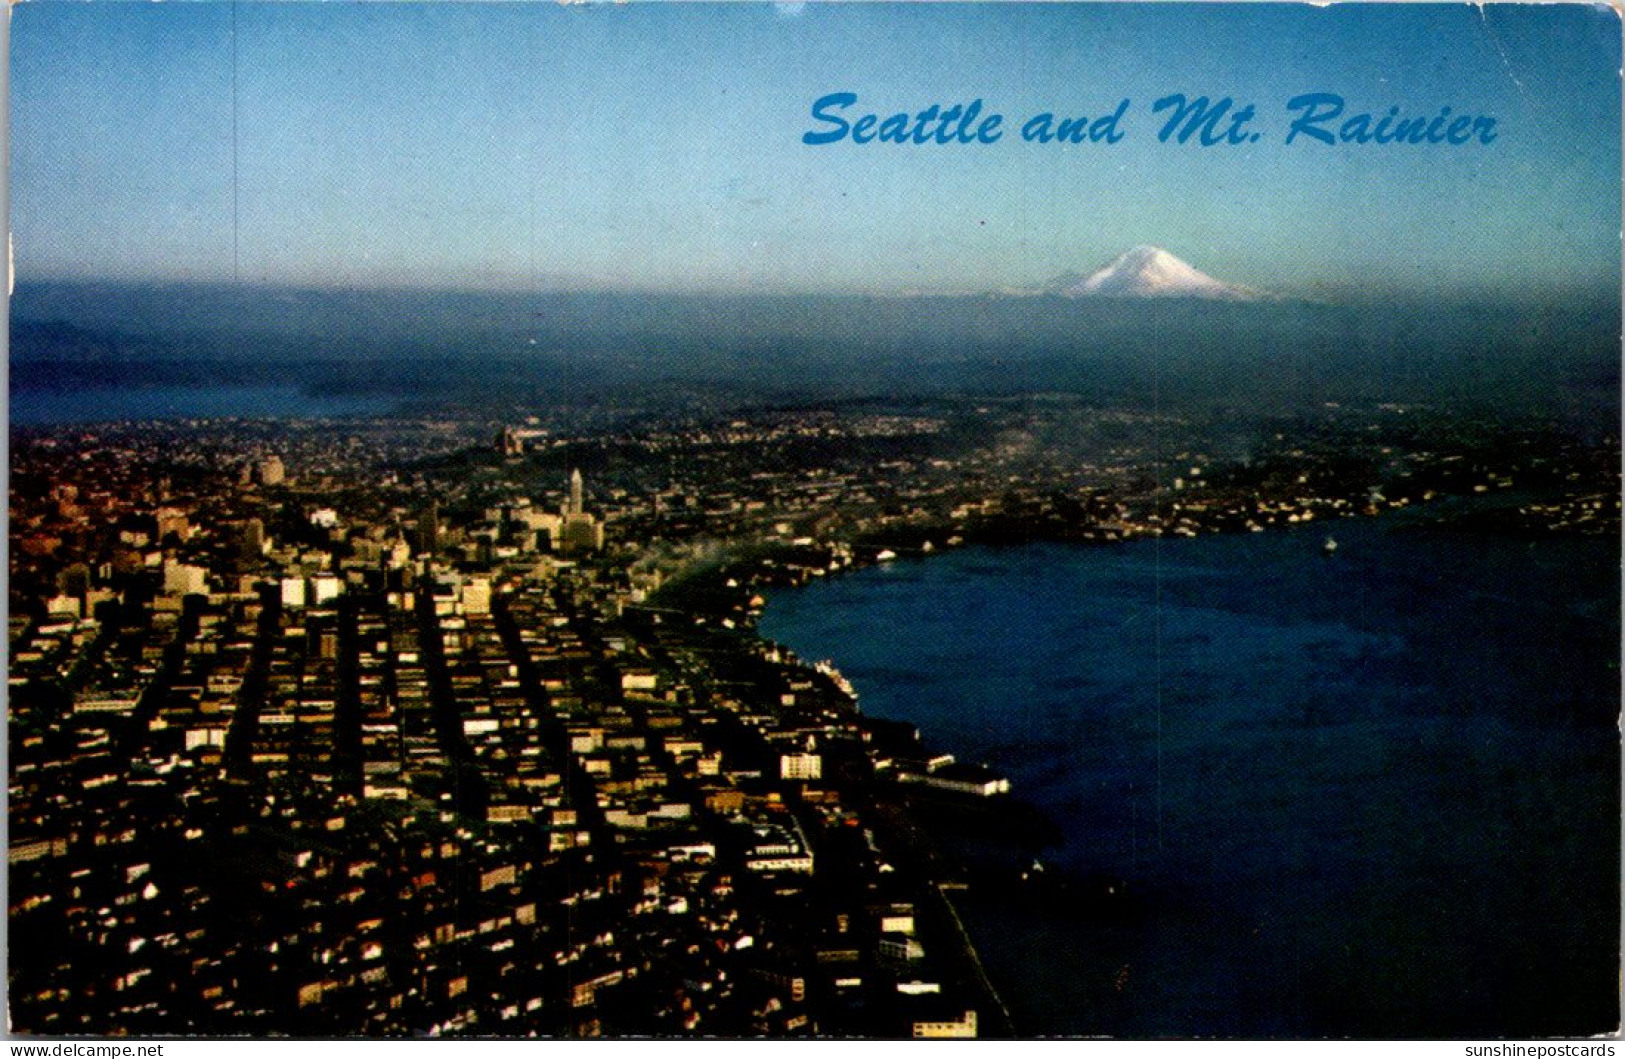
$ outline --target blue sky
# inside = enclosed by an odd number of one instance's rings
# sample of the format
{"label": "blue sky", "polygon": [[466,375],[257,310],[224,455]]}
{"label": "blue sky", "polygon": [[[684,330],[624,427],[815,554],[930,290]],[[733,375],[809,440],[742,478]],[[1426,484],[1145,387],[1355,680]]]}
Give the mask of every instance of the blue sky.
{"label": "blue sky", "polygon": [[[12,216],[20,278],[240,280],[322,286],[530,287],[773,292],[967,290],[1035,284],[1067,269],[1088,270],[1135,243],[1160,244],[1220,278],[1279,291],[1617,290],[1620,246],[1620,25],[1607,8],[1574,6],[892,5],[229,4],[35,0],[12,10]],[[854,115],[980,100],[1007,118],[1006,138],[992,146],[803,145],[812,101],[835,90],[858,93]],[[1320,91],[1342,94],[1352,111],[1493,114],[1496,142],[1458,147],[1285,145],[1289,97]],[[1151,102],[1174,91],[1257,104],[1259,142],[1218,148],[1159,143]],[[1097,116],[1130,99],[1122,143],[1057,146],[1021,142],[1017,126],[1036,111]]]}

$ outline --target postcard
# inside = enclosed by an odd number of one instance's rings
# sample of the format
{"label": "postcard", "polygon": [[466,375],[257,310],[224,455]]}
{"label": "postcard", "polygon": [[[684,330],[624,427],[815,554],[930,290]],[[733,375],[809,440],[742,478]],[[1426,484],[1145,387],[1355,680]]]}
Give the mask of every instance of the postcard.
{"label": "postcard", "polygon": [[[1555,1039],[1617,1034],[1620,1024],[1621,19],[1606,5],[1138,3],[26,3],[10,8],[8,1030],[28,1038],[312,1039]],[[1551,1054],[1611,1055],[1611,1044],[1580,1039]]]}

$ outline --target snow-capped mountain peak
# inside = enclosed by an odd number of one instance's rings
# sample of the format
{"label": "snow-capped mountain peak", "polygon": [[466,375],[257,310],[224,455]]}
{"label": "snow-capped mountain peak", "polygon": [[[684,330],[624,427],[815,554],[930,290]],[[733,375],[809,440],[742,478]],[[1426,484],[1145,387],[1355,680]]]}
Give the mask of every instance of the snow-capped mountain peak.
{"label": "snow-capped mountain peak", "polygon": [[1094,296],[1117,297],[1190,297],[1231,300],[1254,300],[1262,295],[1248,288],[1218,280],[1202,272],[1165,250],[1152,246],[1142,245],[1134,247],[1083,279],[1064,288],[1061,293],[1076,297]]}

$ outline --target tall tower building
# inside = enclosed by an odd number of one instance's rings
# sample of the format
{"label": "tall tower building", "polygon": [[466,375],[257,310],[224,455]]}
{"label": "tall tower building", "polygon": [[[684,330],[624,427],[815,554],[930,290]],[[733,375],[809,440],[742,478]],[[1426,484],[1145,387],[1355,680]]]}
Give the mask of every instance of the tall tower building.
{"label": "tall tower building", "polygon": [[286,478],[285,466],[279,456],[272,455],[260,462],[257,467],[257,477],[261,485],[272,486],[282,484]]}
{"label": "tall tower building", "polygon": [[235,548],[235,565],[240,570],[245,570],[262,561],[266,551],[266,539],[263,522],[258,518],[250,518],[234,526],[233,541]]}
{"label": "tall tower building", "polygon": [[438,502],[431,502],[427,509],[420,514],[416,528],[415,539],[415,549],[418,554],[435,554],[439,545]]}
{"label": "tall tower building", "polygon": [[571,472],[569,495],[564,507],[559,533],[554,539],[554,547],[565,554],[593,552],[603,549],[604,531],[602,524],[585,511],[583,478],[579,469]]}
{"label": "tall tower building", "polygon": [[579,469],[572,471],[570,479],[568,508],[565,514],[574,515],[584,514],[584,484],[582,475]]}

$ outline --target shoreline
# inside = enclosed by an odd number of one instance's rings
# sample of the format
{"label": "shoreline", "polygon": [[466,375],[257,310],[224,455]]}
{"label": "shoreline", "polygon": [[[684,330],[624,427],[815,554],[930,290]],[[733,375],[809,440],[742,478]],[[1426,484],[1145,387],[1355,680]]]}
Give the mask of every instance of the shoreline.
{"label": "shoreline", "polygon": [[[1458,532],[1453,525],[1454,519],[1449,517],[1439,518],[1447,512],[1430,512],[1425,516],[1426,524],[1440,523],[1441,534],[1418,536],[1408,531],[1422,520],[1405,525],[1412,520],[1394,520],[1365,527],[1362,535],[1356,535],[1351,531],[1349,540],[1344,543],[1356,545],[1353,549],[1346,548],[1344,552],[1357,558],[1362,554],[1361,536],[1370,537],[1379,536],[1386,541],[1390,540],[1407,555],[1416,554],[1437,554],[1455,547],[1452,540]],[[1570,548],[1578,549],[1573,554],[1595,557],[1599,543],[1596,537],[1586,534],[1551,538],[1552,546],[1549,550],[1543,549],[1542,554],[1547,557],[1544,562],[1527,567],[1524,576],[1538,576],[1537,571],[1551,562],[1554,557],[1560,560],[1564,555],[1571,554]],[[1521,539],[1516,535],[1498,535],[1500,540],[1496,542],[1486,541],[1483,546],[1488,549],[1487,555],[1515,557],[1522,552]],[[990,954],[997,968],[1002,962],[1002,989],[1021,989],[1019,974],[1015,980],[1008,980],[1011,969],[1008,947],[995,943]],[[1319,555],[1311,555],[1306,547],[1302,554],[1301,561],[1306,569],[1319,563]],[[1463,530],[1464,541],[1482,540],[1485,535]],[[888,610],[883,617],[878,615],[874,620],[896,622],[900,619]],[[921,718],[920,722],[924,737],[929,740],[933,728]],[[1311,530],[1297,535],[1307,544],[1317,539]],[[852,622],[849,617],[830,627],[838,631]],[[1426,693],[1427,701],[1442,703],[1446,701],[1432,693]],[[929,589],[912,587],[901,591],[917,595]],[[1341,723],[1343,719],[1339,714],[1320,720]],[[987,917],[981,918],[980,928],[985,931],[989,929]],[[869,583],[871,587],[887,583],[883,577]],[[876,662],[870,653],[865,664],[872,667]],[[822,644],[818,649],[822,653],[831,649]],[[1489,567],[1476,566],[1472,569],[1493,569]],[[1487,723],[1494,724],[1501,723],[1490,718]],[[1226,550],[1225,554],[1234,555],[1235,550]],[[870,596],[860,596],[860,600],[870,600]],[[1467,555],[1478,555],[1476,548]],[[1271,548],[1270,555],[1277,555],[1277,551]],[[901,661],[899,665],[908,666],[908,661]],[[1324,573],[1316,573],[1315,577],[1325,577]],[[944,714],[944,716],[960,716],[956,714]],[[1291,551],[1292,546],[1288,544],[1286,548]],[[933,581],[934,586],[940,583]],[[860,687],[863,681],[859,678]]]}

